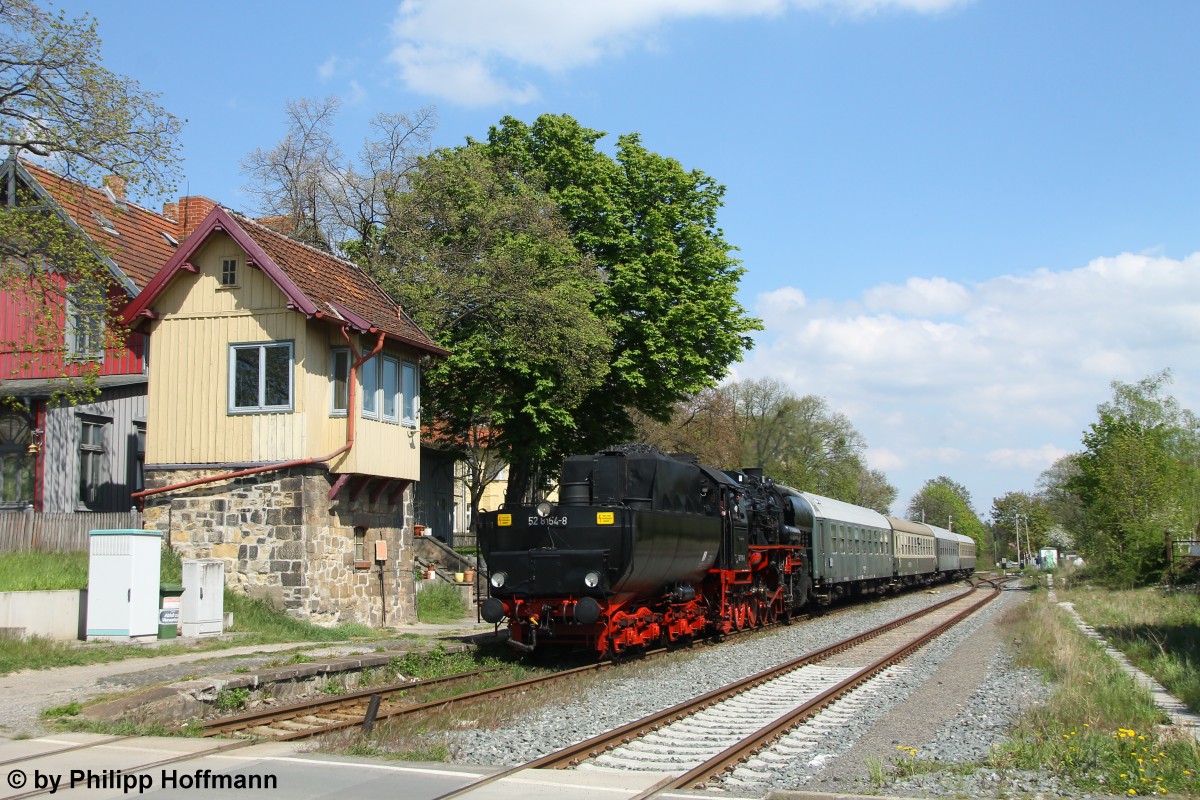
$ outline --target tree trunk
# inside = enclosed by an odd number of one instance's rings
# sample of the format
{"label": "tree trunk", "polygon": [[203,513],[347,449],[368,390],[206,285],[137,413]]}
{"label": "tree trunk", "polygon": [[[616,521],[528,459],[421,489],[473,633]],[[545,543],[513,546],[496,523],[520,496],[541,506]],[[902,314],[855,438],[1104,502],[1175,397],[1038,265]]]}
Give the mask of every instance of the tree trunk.
{"label": "tree trunk", "polygon": [[527,460],[519,459],[509,465],[509,474],[505,497],[505,503],[510,506],[519,505],[525,502],[533,475],[533,465]]}

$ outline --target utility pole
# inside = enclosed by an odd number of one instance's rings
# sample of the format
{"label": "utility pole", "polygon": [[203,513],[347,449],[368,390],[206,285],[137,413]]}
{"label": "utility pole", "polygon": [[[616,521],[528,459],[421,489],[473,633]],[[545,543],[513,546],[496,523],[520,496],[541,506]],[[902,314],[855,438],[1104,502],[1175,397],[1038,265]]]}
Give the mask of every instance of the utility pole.
{"label": "utility pole", "polygon": [[1016,557],[1019,565],[1021,562],[1021,547],[1020,524],[1020,515],[1015,515],[1016,539]]}
{"label": "utility pole", "polygon": [[1033,559],[1030,535],[1030,519],[1028,515],[1025,518],[1026,550],[1027,558],[1031,560]]}

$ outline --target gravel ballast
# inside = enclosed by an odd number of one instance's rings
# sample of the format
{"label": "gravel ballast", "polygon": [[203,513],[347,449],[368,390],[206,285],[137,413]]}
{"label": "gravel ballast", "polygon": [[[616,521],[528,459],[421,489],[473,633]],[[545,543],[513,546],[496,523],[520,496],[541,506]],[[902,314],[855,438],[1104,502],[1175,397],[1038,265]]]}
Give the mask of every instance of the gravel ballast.
{"label": "gravel ballast", "polygon": [[[1003,741],[1017,713],[1046,699],[1050,691],[1036,671],[1014,668],[993,625],[998,616],[1024,599],[1024,592],[1006,591],[982,611],[929,644],[905,662],[887,670],[849,698],[850,710],[831,710],[829,719],[814,718],[808,726],[821,734],[805,756],[772,763],[769,770],[746,769],[728,779],[726,789],[739,797],[765,796],[772,789],[875,794],[882,790],[870,782],[868,759],[875,758],[884,768],[904,756],[899,747],[917,747],[918,757],[952,763],[981,761]],[[472,729],[440,734],[456,763],[512,766],[599,734],[728,683],[943,600],[966,589],[961,584],[867,603],[843,612],[781,628],[769,635],[731,642],[717,648],[699,647],[687,658],[670,658],[638,667],[636,676],[618,676],[588,688],[579,699],[542,708],[520,722],[495,730]],[[982,770],[975,776],[923,775],[886,786],[887,794],[926,796],[1012,795],[1009,777]],[[1060,796],[1048,775],[1027,777],[1046,796]]]}

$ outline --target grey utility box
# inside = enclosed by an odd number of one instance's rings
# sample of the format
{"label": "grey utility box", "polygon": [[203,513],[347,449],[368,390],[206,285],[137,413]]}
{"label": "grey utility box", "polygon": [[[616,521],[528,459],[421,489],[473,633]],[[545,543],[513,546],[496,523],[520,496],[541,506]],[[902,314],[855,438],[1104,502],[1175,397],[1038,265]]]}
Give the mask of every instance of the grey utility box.
{"label": "grey utility box", "polygon": [[113,640],[156,638],[158,633],[159,586],[162,532],[151,530],[114,529],[89,531],[89,566],[86,634],[88,639]]}
{"label": "grey utility box", "polygon": [[223,631],[224,560],[219,559],[183,560],[182,565],[183,594],[181,600],[181,628],[183,637],[210,636],[220,635]]}

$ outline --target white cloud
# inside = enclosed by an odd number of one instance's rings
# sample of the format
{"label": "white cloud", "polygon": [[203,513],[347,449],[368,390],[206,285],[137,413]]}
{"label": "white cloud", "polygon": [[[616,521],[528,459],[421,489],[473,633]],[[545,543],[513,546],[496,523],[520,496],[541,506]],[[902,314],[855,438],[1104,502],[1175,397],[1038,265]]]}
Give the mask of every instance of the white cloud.
{"label": "white cloud", "polygon": [[882,470],[884,472],[902,467],[907,463],[907,459],[901,454],[896,453],[886,448],[872,448],[867,455],[868,466],[872,469]]}
{"label": "white cloud", "polygon": [[389,57],[410,89],[471,106],[505,102],[530,102],[540,95],[530,79],[501,77],[513,69],[557,73],[618,56],[632,48],[654,47],[656,30],[672,21],[698,17],[757,17],[777,15],[793,10],[817,10],[850,17],[864,17],[890,10],[921,13],[937,13],[971,0],[613,0],[603,3],[574,3],[557,0],[511,0],[502,4],[489,0],[402,0],[391,29],[395,45]]}
{"label": "white cloud", "polygon": [[318,77],[322,82],[326,82],[332,78],[337,72],[341,60],[336,56],[330,56],[317,67],[317,71]]}
{"label": "white cloud", "polygon": [[1095,407],[1109,398],[1111,380],[1133,382],[1165,367],[1174,367],[1175,383],[1169,388],[1184,407],[1200,410],[1200,379],[1189,370],[1200,347],[1200,253],[1181,259],[1128,253],[1095,260],[1079,269],[1001,276],[970,287],[939,278],[913,278],[900,285],[880,285],[865,291],[861,301],[841,304],[807,297],[796,287],[782,287],[761,296],[755,310],[767,326],[757,346],[737,369],[738,377],[776,377],[801,394],[819,394],[847,416],[869,442],[868,464],[886,471],[901,491],[898,508],[928,479],[944,473],[969,487],[980,510],[986,512],[992,497],[1014,490],[1033,490],[1039,473],[1062,455],[1079,450],[1082,433],[1095,418]]}
{"label": "white cloud", "polygon": [[877,311],[889,310],[904,314],[939,316],[959,313],[967,307],[970,297],[969,290],[961,284],[939,277],[928,279],[914,277],[909,279],[903,287],[887,284],[870,289],[863,295],[868,308]]}
{"label": "white cloud", "polygon": [[1040,473],[1060,459],[1072,452],[1051,444],[1044,444],[1038,447],[1023,449],[1004,448],[988,452],[985,457],[988,462],[1003,467],[1011,467]]}
{"label": "white cloud", "polygon": [[767,322],[793,320],[807,306],[807,300],[805,294],[800,289],[789,286],[760,295],[758,299],[758,312]]}
{"label": "white cloud", "polygon": [[367,97],[367,92],[357,80],[350,80],[343,98],[348,105],[360,105],[364,103]]}

